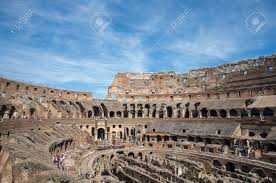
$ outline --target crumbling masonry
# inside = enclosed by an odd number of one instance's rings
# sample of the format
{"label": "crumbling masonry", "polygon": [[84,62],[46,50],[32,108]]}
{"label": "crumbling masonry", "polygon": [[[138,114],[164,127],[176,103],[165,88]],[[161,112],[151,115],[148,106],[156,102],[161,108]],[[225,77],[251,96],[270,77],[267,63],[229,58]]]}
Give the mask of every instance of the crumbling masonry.
{"label": "crumbling masonry", "polygon": [[106,100],[94,99],[91,93],[61,90],[0,78],[0,183],[73,182],[125,182],[129,183],[168,182],[199,182],[221,183],[262,182],[267,183],[276,182],[276,55],[272,55],[218,66],[218,67],[193,70],[188,73],[163,72],[153,73],[118,73],[109,88]]}

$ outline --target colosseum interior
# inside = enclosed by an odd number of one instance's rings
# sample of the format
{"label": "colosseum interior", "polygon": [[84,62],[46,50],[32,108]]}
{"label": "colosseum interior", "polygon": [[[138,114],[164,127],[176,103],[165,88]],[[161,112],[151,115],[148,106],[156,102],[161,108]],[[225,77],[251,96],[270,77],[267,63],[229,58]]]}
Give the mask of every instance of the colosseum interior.
{"label": "colosseum interior", "polygon": [[0,183],[30,183],[45,182],[49,183],[60,182],[64,183],[81,182],[96,182],[157,183],[241,183],[245,182],[254,183],[276,183],[276,55],[272,55],[221,65],[216,67],[193,70],[187,73],[164,72],[148,73],[117,73],[109,89],[106,100],[95,99],[90,92],[76,92],[33,85],[4,78],[0,78]]}

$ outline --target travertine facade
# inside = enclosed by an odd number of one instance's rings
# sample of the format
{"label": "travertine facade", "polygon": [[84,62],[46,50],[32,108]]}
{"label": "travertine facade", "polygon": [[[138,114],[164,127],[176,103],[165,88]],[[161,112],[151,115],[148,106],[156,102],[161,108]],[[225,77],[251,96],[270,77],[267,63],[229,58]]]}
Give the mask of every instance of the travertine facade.
{"label": "travertine facade", "polygon": [[200,69],[181,74],[173,72],[145,73],[118,73],[108,91],[107,100],[94,99],[91,93],[67,91],[27,84],[2,78],[0,84],[0,182],[102,182],[215,182],[276,182],[276,55],[262,57],[211,68]]}

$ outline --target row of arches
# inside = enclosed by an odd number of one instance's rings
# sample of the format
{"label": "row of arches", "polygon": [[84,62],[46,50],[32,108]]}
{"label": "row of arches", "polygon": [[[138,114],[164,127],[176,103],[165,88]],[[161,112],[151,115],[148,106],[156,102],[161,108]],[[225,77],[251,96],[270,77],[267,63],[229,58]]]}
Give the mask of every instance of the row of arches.
{"label": "row of arches", "polygon": [[[259,168],[250,168],[250,167],[245,165],[241,165],[240,167],[240,171],[247,174],[249,173],[253,173],[260,177],[261,178],[269,177],[268,176],[268,174],[263,170]],[[213,160],[213,166],[219,169],[220,169],[224,166],[225,166],[225,170],[229,172],[237,172],[236,165],[232,162],[227,162],[223,165],[219,160]]]}
{"label": "row of arches", "polygon": [[[120,112],[122,111],[110,111],[109,113],[109,117],[112,118],[116,117],[119,118],[140,118],[144,117],[161,118],[219,118],[230,118],[241,117],[239,118],[248,117],[258,117],[262,116],[265,117],[274,116],[274,112],[273,110],[269,108],[265,108],[260,111],[261,110],[255,108],[246,110],[247,109],[232,109],[228,110],[222,109],[217,110],[213,109],[208,110],[207,108],[203,108],[200,110],[195,109],[193,110],[189,110],[187,109],[183,111],[178,110],[174,111],[173,110],[171,106],[168,106],[164,108],[160,108],[163,110],[157,111],[156,112],[156,108],[151,114],[152,114],[150,117],[150,113],[146,111],[146,112],[141,110],[135,111],[133,110]],[[176,113],[174,116],[174,112]]]}

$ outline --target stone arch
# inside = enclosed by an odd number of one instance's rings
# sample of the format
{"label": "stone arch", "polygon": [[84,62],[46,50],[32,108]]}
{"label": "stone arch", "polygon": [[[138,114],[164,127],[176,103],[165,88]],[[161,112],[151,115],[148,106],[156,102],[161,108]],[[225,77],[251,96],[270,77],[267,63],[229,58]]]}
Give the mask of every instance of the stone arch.
{"label": "stone arch", "polygon": [[227,117],[227,113],[226,110],[222,109],[219,111],[219,113],[221,118],[226,118]]}
{"label": "stone arch", "polygon": [[206,108],[202,108],[201,111],[202,117],[207,118],[208,116],[208,110]]}
{"label": "stone arch", "polygon": [[14,114],[14,113],[16,110],[14,106],[12,106],[9,113],[9,118],[12,118]]}
{"label": "stone arch", "polygon": [[233,172],[235,171],[235,165],[231,162],[227,162],[225,166],[226,166],[226,171]]}
{"label": "stone arch", "polygon": [[149,117],[150,107],[149,103],[148,105],[147,103],[144,108],[145,110],[145,117]]}
{"label": "stone arch", "polygon": [[143,155],[142,152],[139,152],[138,154],[138,158],[142,160]]}
{"label": "stone arch", "polygon": [[196,110],[192,110],[192,116],[193,118],[197,118],[199,116],[199,112]]}
{"label": "stone arch", "polygon": [[220,161],[216,160],[213,160],[213,165],[218,168],[222,167],[221,166],[221,165]]}
{"label": "stone arch", "polygon": [[104,116],[105,117],[107,117],[107,113],[108,114],[106,106],[102,103],[100,105],[102,109]]}
{"label": "stone arch", "polygon": [[112,139],[116,139],[116,132],[114,131],[110,134],[112,134]]}
{"label": "stone arch", "polygon": [[89,109],[88,114],[88,118],[91,118],[93,114],[91,109],[90,111]]}
{"label": "stone arch", "polygon": [[123,132],[121,131],[117,132],[119,133],[119,138],[122,139],[123,139]]}
{"label": "stone arch", "polygon": [[230,113],[230,117],[237,117],[238,115],[238,114],[237,110],[233,109],[231,109],[229,113]]}
{"label": "stone arch", "polygon": [[155,118],[156,118],[156,104],[153,104],[152,109],[152,117]]}
{"label": "stone arch", "polygon": [[169,106],[165,109],[167,109],[167,114],[168,118],[172,118],[173,112],[172,108],[173,107]]}
{"label": "stone arch", "polygon": [[250,172],[250,168],[247,166],[242,166],[241,169],[241,171],[245,173],[249,173]]}
{"label": "stone arch", "polygon": [[4,104],[1,108],[0,113],[0,117],[3,118],[5,113],[7,110],[7,106],[5,105]]}
{"label": "stone arch", "polygon": [[159,118],[164,118],[164,107],[161,105],[159,109]]}
{"label": "stone arch", "polygon": [[143,111],[142,110],[138,110],[137,115],[137,117],[141,118],[143,115]]}
{"label": "stone arch", "polygon": [[84,115],[85,109],[81,103],[80,102],[76,102],[77,106],[78,105],[83,116],[86,116]]}
{"label": "stone arch", "polygon": [[132,158],[136,157],[135,156],[133,152],[129,152],[128,155],[128,157]]}
{"label": "stone arch", "polygon": [[99,107],[97,106],[93,106],[92,108],[94,112],[94,116],[97,117],[101,117],[101,113]]}
{"label": "stone arch", "polygon": [[115,114],[114,111],[110,111],[109,116],[110,118],[114,118]]}
{"label": "stone arch", "polygon": [[267,174],[264,170],[255,168],[251,170],[251,172],[256,174],[260,177],[263,178],[267,177]]}
{"label": "stone arch", "polygon": [[263,111],[263,116],[273,116],[274,114],[273,110],[269,108],[265,108]]}
{"label": "stone arch", "polygon": [[251,116],[254,117],[260,117],[260,113],[258,109],[254,108],[252,108],[251,111]]}
{"label": "stone arch", "polygon": [[98,131],[98,139],[103,140],[105,140],[105,130],[103,128],[99,128]]}
{"label": "stone arch", "polygon": [[210,117],[217,117],[217,111],[215,110],[210,110]]}
{"label": "stone arch", "polygon": [[157,142],[160,142],[162,140],[160,135],[157,135]]}
{"label": "stone arch", "polygon": [[35,108],[30,108],[29,113],[30,111],[30,117],[33,117],[34,116],[36,111]]}
{"label": "stone arch", "polygon": [[189,110],[187,109],[186,108],[185,114],[185,118],[189,118],[190,116]]}
{"label": "stone arch", "polygon": [[117,111],[116,116],[120,118],[122,117],[122,115],[121,111]]}

